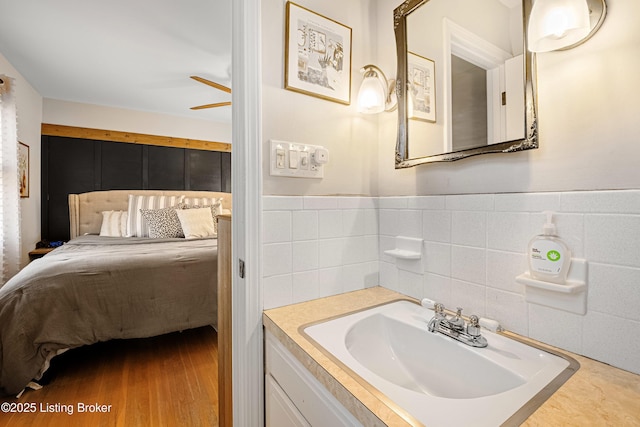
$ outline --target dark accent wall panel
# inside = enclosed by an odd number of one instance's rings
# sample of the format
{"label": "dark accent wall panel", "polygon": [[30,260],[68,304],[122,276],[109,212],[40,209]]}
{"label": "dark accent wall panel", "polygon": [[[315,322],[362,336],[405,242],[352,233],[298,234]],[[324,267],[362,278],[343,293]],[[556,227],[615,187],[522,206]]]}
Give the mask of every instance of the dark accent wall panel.
{"label": "dark accent wall panel", "polygon": [[231,153],[227,152],[220,152],[221,158],[220,157],[221,163],[220,169],[221,171],[221,191],[231,193],[231,178],[232,174],[231,167]]}
{"label": "dark accent wall panel", "polygon": [[101,160],[101,183],[100,187],[104,189],[120,189],[143,188],[143,171],[142,167],[143,159],[143,148],[141,145],[122,143],[100,142]]}
{"label": "dark accent wall panel", "polygon": [[231,192],[231,153],[181,148],[157,146],[50,136],[43,135],[41,172],[42,198],[41,217],[42,239],[52,240],[69,240],[69,227],[68,194],[100,190],[126,189],[191,190]]}
{"label": "dark accent wall panel", "polygon": [[185,189],[185,149],[169,147],[147,146],[148,150],[148,189],[167,190],[176,190]]}
{"label": "dark accent wall panel", "polygon": [[205,188],[210,191],[221,191],[213,188],[222,188],[221,181],[222,171],[220,165],[220,152],[206,151],[192,151],[188,153],[188,161],[187,166],[189,173],[188,182],[190,188]]}
{"label": "dark accent wall panel", "polygon": [[96,154],[95,144],[88,144],[83,140],[79,139],[55,137],[49,137],[46,144],[47,149],[43,151],[43,164],[47,161],[47,174],[45,175],[43,166],[42,183],[42,218],[41,222],[43,238],[51,240],[67,240],[69,236],[69,223],[68,194],[75,192],[86,192],[95,190],[96,172],[95,164]]}

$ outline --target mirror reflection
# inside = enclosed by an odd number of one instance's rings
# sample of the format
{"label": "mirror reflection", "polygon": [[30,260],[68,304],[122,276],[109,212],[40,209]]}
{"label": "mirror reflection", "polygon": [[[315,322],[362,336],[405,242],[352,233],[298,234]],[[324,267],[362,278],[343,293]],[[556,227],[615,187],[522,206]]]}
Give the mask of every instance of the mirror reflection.
{"label": "mirror reflection", "polygon": [[[489,152],[517,151],[537,147],[535,139],[535,112],[531,73],[531,55],[524,50],[524,18],[530,7],[530,0],[408,0],[396,9],[396,33],[398,56],[398,88],[400,92],[398,147],[396,159],[397,168],[434,161],[448,161]],[[511,142],[522,142],[514,147]]]}

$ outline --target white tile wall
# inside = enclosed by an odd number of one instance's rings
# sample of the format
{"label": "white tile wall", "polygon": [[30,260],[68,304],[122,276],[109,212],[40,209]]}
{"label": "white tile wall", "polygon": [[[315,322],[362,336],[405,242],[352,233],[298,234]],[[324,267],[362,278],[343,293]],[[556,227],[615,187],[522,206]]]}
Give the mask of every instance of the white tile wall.
{"label": "white tile wall", "polygon": [[[264,307],[269,308],[349,291],[379,284],[417,298],[427,297],[443,303],[449,308],[463,307],[466,314],[474,313],[499,320],[506,329],[640,374],[640,341],[632,339],[633,332],[640,329],[640,190],[399,197],[263,197],[263,244]],[[529,303],[524,300],[524,287],[514,281],[516,276],[527,269],[526,253],[529,240],[543,228],[545,210],[554,211],[559,235],[568,243],[575,257],[586,258],[589,263],[587,314],[583,316]],[[396,235],[424,238],[424,274],[398,269],[393,258],[384,255],[384,250],[394,248]]]}
{"label": "white tile wall", "polygon": [[291,211],[268,211],[264,213],[263,220],[264,227],[263,228],[263,243],[291,242],[292,231]]}
{"label": "white tile wall", "polygon": [[528,305],[528,319],[529,331],[528,335],[548,344],[560,347],[580,354],[584,354],[582,346],[583,327],[584,317],[579,315],[534,304]]}
{"label": "white tile wall", "polygon": [[590,309],[603,313],[614,313],[624,318],[635,321],[640,322],[640,269],[595,263],[590,263],[589,270],[589,281],[588,304]]}
{"label": "white tile wall", "polygon": [[288,274],[292,272],[292,248],[291,243],[273,243],[269,244],[265,244],[263,248],[263,277],[269,277],[277,275]]}
{"label": "white tile wall", "polygon": [[451,276],[451,247],[447,244],[427,241],[424,248],[425,258],[425,272],[433,273],[438,275]]}
{"label": "white tile wall", "polygon": [[482,285],[486,284],[486,250],[482,248],[476,248],[452,245],[451,248],[451,276],[454,278]]}
{"label": "white tile wall", "polygon": [[293,272],[300,272],[313,270],[317,270],[319,266],[319,245],[317,240],[310,240],[306,241],[292,242],[292,268]]}
{"label": "white tile wall", "polygon": [[[427,241],[442,242],[446,243],[451,242],[451,227],[452,225],[451,212],[447,211],[431,211],[427,210],[423,212],[423,231],[421,237]],[[383,228],[382,230],[384,216],[383,218],[381,214],[381,227],[380,234],[385,235]]]}
{"label": "white tile wall", "polygon": [[311,240],[317,240],[319,233],[318,211],[292,211],[292,238],[294,241]]}
{"label": "white tile wall", "polygon": [[568,212],[601,213],[640,214],[640,193],[636,190],[627,190],[623,191],[603,191],[581,192],[572,192],[562,193],[561,198],[561,210]]}
{"label": "white tile wall", "polygon": [[[392,244],[392,233],[399,230],[398,221],[408,222],[407,215],[414,216],[416,211],[421,212],[426,257],[422,296],[443,302],[449,308],[464,307],[466,314],[474,313],[497,319],[506,329],[640,374],[640,343],[628,336],[640,327],[640,190],[635,190],[615,191],[463,195],[428,197],[408,197],[406,201],[393,198],[389,201],[380,198],[380,250]],[[524,300],[524,287],[515,282],[515,277],[527,269],[526,253],[529,240],[541,232],[545,219],[544,210],[553,211],[559,235],[568,243],[574,257],[586,258],[589,263],[588,282],[588,313],[583,316],[529,303]],[[380,256],[380,285],[399,291],[413,287],[414,279],[405,285],[392,259]]]}
{"label": "white tile wall", "polygon": [[486,283],[488,287],[505,291],[512,292],[523,295],[524,291],[524,286],[516,282],[513,278],[527,270],[527,259],[524,253],[519,253],[491,250],[487,250],[487,279]]}
{"label": "white tile wall", "polygon": [[531,215],[527,213],[513,212],[493,212],[489,214],[488,238],[488,248],[506,251],[519,252],[526,252],[529,242],[534,235],[542,233],[542,227],[545,220],[541,217],[539,222],[534,222],[538,227],[533,228],[530,224],[531,219]]}
{"label": "white tile wall", "polygon": [[606,314],[594,311],[588,313],[583,321],[583,340],[581,353],[593,358],[636,373],[640,373],[638,369],[640,350],[640,341],[634,338],[633,332],[628,332],[638,330],[640,323],[626,319],[621,319],[614,315]]}
{"label": "white tile wall", "polygon": [[560,211],[560,193],[531,193],[527,194],[521,193],[516,193],[512,194],[495,194],[495,212],[541,212],[545,210]]}
{"label": "white tile wall", "polygon": [[[428,273],[425,273],[423,280],[423,296],[427,296],[435,301],[440,302],[446,306],[453,307],[452,296],[452,290],[451,279],[449,275],[440,275]],[[381,271],[388,268],[386,263],[380,263]],[[381,274],[380,281],[386,288],[386,283],[382,274]],[[392,272],[387,273],[392,275]]]}
{"label": "white tile wall", "polygon": [[596,214],[585,217],[585,255],[590,261],[630,266],[640,267],[640,215],[603,215]]}
{"label": "white tile wall", "polygon": [[451,243],[461,245],[485,248],[487,244],[487,215],[485,212],[463,211],[453,211],[451,218]]}
{"label": "white tile wall", "polygon": [[319,297],[324,297],[339,294],[344,292],[343,287],[342,267],[333,267],[335,268],[318,269]]}
{"label": "white tile wall", "polygon": [[[319,298],[319,284],[318,277],[319,275],[318,270],[310,270],[292,274],[292,302],[295,303]],[[279,305],[275,300],[272,304]]]}
{"label": "white tile wall", "polygon": [[378,285],[379,281],[378,217],[377,198],[367,197],[294,197],[264,196],[263,201],[263,245],[262,262],[264,282],[264,309],[271,308]]}
{"label": "white tile wall", "polygon": [[318,236],[320,239],[327,238],[336,238],[342,236],[343,224],[343,215],[341,210],[327,210],[325,211],[316,212],[319,218],[318,225]]}

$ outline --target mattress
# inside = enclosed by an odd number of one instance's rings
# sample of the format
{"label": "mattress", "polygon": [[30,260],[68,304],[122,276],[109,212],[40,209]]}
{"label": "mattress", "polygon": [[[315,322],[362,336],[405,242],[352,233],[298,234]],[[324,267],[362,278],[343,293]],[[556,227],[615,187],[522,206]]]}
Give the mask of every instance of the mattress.
{"label": "mattress", "polygon": [[148,337],[208,325],[217,326],[217,238],[191,239],[163,239],[80,236],[31,263],[0,288],[0,395],[16,395],[33,379],[38,379],[46,368],[48,360],[61,350],[113,339]]}

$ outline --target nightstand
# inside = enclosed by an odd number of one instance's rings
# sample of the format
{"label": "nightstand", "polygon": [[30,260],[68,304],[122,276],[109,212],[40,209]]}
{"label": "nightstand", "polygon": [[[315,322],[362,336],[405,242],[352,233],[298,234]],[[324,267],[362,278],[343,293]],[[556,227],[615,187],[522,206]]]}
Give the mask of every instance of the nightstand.
{"label": "nightstand", "polygon": [[42,257],[45,255],[55,249],[56,248],[36,248],[28,253],[30,262],[31,261]]}

